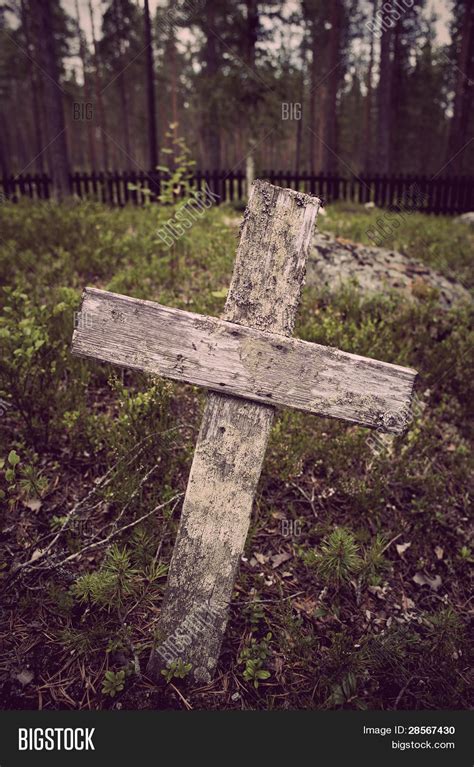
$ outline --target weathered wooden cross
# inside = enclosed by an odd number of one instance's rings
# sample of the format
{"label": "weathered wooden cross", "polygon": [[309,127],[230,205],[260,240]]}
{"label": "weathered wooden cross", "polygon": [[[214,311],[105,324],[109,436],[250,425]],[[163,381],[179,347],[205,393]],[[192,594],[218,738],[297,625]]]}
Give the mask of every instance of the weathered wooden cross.
{"label": "weathered wooden cross", "polygon": [[212,318],[92,288],[85,289],[81,311],[88,317],[74,332],[72,349],[75,354],[210,388],[195,451],[160,617],[159,632],[162,642],[151,654],[148,671],[155,679],[163,667],[178,656],[192,665],[192,678],[197,682],[209,682],[216,666],[227,620],[237,568],[244,548],[254,497],[277,404],[397,433],[404,431],[416,371],[291,338],[305,271],[305,263],[320,199],[256,180],[252,188],[241,231],[234,272],[222,319]]}

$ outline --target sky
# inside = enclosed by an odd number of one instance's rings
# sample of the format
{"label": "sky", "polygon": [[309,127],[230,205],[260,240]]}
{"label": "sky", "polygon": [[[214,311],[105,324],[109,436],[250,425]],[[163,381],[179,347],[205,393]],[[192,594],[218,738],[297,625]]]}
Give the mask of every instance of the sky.
{"label": "sky", "polygon": [[[429,16],[433,10],[439,18],[436,24],[437,42],[440,44],[445,44],[449,42],[449,35],[448,24],[450,16],[452,3],[451,0],[428,0],[427,7],[427,11]],[[79,9],[81,17],[81,23],[89,41],[91,38],[91,27],[89,17],[88,0],[79,0]],[[62,0],[62,5],[71,16],[75,17],[75,0]],[[149,0],[151,12],[154,13],[157,7],[168,7],[168,2],[164,0]],[[95,9],[96,24],[98,27],[101,2],[101,0],[93,0],[93,5]],[[288,9],[291,6],[298,9],[299,3],[295,0],[288,0]],[[139,0],[138,4],[143,7],[143,0]],[[404,0],[399,0],[398,6],[402,5]]]}
{"label": "sky", "polygon": [[436,24],[437,42],[442,45],[449,43],[450,39],[448,25],[451,14],[451,9],[452,3],[447,0],[433,0],[428,5],[429,12],[434,11],[438,17],[438,20]]}

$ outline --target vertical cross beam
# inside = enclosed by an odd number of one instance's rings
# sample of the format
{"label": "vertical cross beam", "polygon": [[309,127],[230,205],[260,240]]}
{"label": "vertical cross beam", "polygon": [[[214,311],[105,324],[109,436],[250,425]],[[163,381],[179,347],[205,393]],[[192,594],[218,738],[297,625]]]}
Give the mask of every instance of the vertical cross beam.
{"label": "vertical cross beam", "polygon": [[[158,644],[151,654],[147,673],[157,679],[161,671],[174,656],[176,647],[180,648],[179,658],[192,665],[191,675],[195,682],[209,682],[216,666],[226,625],[237,570],[249,527],[252,507],[274,415],[273,407],[218,393],[209,393],[194,455],[159,621]],[[233,276],[223,316],[228,321],[287,336],[291,335],[304,279],[306,258],[320,201],[316,198],[256,180],[253,186],[244,218]]]}

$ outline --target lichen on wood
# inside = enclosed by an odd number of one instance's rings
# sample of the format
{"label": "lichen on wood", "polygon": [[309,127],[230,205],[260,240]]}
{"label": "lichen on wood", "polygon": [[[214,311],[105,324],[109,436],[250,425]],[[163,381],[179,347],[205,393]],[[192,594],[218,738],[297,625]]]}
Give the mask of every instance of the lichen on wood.
{"label": "lichen on wood", "polygon": [[[192,664],[192,679],[196,682],[209,682],[215,669],[227,621],[237,567],[244,548],[255,493],[274,416],[273,407],[210,392],[207,400],[192,466],[159,621],[160,639],[173,636],[188,614],[201,605],[209,608],[210,619],[203,630],[188,634],[180,658]],[[286,335],[292,333],[305,271],[305,262],[319,205],[318,197],[300,196],[262,181],[256,181],[252,187],[237,254],[234,273],[223,316],[228,321]],[[155,679],[166,663],[158,648],[151,653],[148,672]]]}

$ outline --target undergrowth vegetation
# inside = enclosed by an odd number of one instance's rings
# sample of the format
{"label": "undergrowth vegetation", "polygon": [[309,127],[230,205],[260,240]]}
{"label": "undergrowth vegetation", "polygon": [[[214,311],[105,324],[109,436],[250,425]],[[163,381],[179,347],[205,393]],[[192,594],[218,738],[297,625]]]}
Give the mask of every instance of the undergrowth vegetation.
{"label": "undergrowth vegetation", "polygon": [[[63,204],[0,205],[0,475],[2,554],[0,565],[2,655],[0,662],[1,704],[4,708],[204,707],[235,708],[463,708],[468,706],[468,575],[472,562],[468,534],[473,365],[472,309],[465,305],[443,312],[432,294],[412,303],[397,295],[365,298],[349,287],[332,297],[313,288],[304,292],[296,334],[301,338],[418,369],[417,402],[408,433],[374,445],[370,430],[287,410],[278,414],[264,468],[215,684],[188,692],[182,682],[189,668],[170,667],[157,689],[144,674],[164,587],[204,397],[198,389],[71,357],[70,344],[83,287],[91,285],[215,316],[222,312],[237,242],[236,214],[229,208],[211,209],[169,250],[156,235],[172,208],[153,206],[112,210],[89,202]],[[450,220],[416,215],[400,225],[393,245],[469,285],[473,234]],[[320,221],[320,227],[363,242],[376,213],[336,208]]]}

